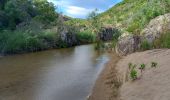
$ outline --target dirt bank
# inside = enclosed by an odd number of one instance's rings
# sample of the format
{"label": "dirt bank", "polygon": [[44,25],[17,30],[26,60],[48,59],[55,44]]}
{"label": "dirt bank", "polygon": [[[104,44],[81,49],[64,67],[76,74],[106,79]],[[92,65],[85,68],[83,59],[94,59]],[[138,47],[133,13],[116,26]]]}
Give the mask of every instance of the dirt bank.
{"label": "dirt bank", "polygon": [[[169,100],[170,98],[170,75],[170,49],[159,49],[155,50],[151,50],[143,52],[137,53],[132,54],[127,56],[122,59],[117,63],[117,67],[121,73],[123,73],[125,76],[125,73],[128,67],[128,63],[130,62],[139,65],[137,66],[138,68],[141,63],[145,63],[146,64],[146,68],[144,72],[143,71],[143,76],[135,81],[130,81],[130,80],[124,83],[120,89],[120,99],[123,100]],[[153,61],[158,63],[158,64],[157,68],[151,68],[151,62]],[[125,80],[125,77],[124,78]]]}
{"label": "dirt bank", "polygon": [[[117,82],[116,72],[115,68],[116,64],[120,58],[120,57],[114,54],[111,55],[111,59],[106,65],[106,66],[102,72],[99,76],[99,77],[96,82],[95,87],[94,85],[93,91],[91,95],[88,100],[115,100],[116,97],[117,99],[118,94],[117,90],[120,85],[118,81]],[[112,84],[115,83],[117,84]]]}
{"label": "dirt bank", "polygon": [[[110,61],[110,62],[107,63],[105,68],[97,80],[93,90],[92,94],[89,99],[90,100],[169,100],[170,96],[170,68],[170,49],[157,49],[155,50],[151,50],[143,52],[139,52],[131,54],[120,59],[120,57],[113,55]],[[137,69],[142,63],[146,64],[146,68],[144,72],[143,73],[142,77],[134,81],[131,81],[127,76],[128,65],[130,62],[137,65]],[[122,84],[120,88],[115,88],[115,83],[117,79],[121,80]],[[157,68],[151,68],[151,62],[157,62],[158,64]],[[140,76],[140,73],[138,73],[138,76]]]}

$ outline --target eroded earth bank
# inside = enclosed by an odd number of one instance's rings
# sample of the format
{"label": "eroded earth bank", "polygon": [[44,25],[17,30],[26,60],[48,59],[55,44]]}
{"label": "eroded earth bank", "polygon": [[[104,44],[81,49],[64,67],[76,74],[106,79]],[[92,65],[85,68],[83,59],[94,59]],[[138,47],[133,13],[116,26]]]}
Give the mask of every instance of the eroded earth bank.
{"label": "eroded earth bank", "polygon": [[[170,49],[156,49],[154,50],[150,50],[142,52],[137,52],[123,57],[117,62],[118,59],[115,57],[112,58],[109,63],[106,64],[106,67],[103,72],[98,79],[89,100],[117,100],[115,99],[122,100],[169,100],[170,96],[170,84],[169,86],[170,80],[170,53]],[[136,64],[136,68],[138,71],[137,76],[138,74],[138,78],[136,80],[132,81],[129,76],[130,76],[128,71],[129,69],[128,65],[129,63]],[[143,71],[142,76],[139,70],[140,64],[145,64],[146,66],[145,70]],[[156,68],[152,68],[151,66],[151,62],[155,62],[157,63],[157,67]],[[115,87],[115,82],[119,83],[120,84],[116,86],[120,88],[119,89]],[[112,81],[116,79],[118,80],[116,81]],[[116,74],[114,73],[116,70]]]}

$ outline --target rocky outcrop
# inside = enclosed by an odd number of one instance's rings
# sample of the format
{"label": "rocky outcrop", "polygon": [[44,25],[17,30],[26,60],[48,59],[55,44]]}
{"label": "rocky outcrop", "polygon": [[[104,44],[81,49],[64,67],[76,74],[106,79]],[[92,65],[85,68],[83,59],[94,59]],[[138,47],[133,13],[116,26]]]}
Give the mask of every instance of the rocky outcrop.
{"label": "rocky outcrop", "polygon": [[103,41],[105,41],[112,40],[114,36],[114,34],[118,33],[120,31],[118,29],[111,27],[102,27],[102,28],[98,34],[99,39]]}
{"label": "rocky outcrop", "polygon": [[77,44],[76,34],[72,32],[70,32],[66,30],[66,31],[61,32],[60,35],[61,40],[69,47],[73,46]]}
{"label": "rocky outcrop", "polygon": [[129,35],[128,35],[124,37],[119,38],[119,40],[116,46],[116,53],[118,53],[120,55],[124,55],[135,52],[137,50],[140,48],[141,37],[136,35],[131,35],[133,34]]}
{"label": "rocky outcrop", "polygon": [[146,28],[138,35],[134,35],[130,34],[132,35],[126,33],[126,35],[122,34],[122,36],[120,37],[116,46],[116,53],[118,53],[120,55],[126,55],[134,52],[139,49],[142,42],[142,41],[146,40],[149,41],[147,42],[151,44],[155,41],[153,40],[160,38],[160,36],[168,31],[170,31],[170,13],[167,14],[159,16],[152,20],[150,22]]}
{"label": "rocky outcrop", "polygon": [[160,36],[168,31],[170,31],[170,13],[167,14],[159,16],[154,19],[150,21],[149,25],[141,32],[141,35],[150,43],[152,43],[155,39],[160,38]]}

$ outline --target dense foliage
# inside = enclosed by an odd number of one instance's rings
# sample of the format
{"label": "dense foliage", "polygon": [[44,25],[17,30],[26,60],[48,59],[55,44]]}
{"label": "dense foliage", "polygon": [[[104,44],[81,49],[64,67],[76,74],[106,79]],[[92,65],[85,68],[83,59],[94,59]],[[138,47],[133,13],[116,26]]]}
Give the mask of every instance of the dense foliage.
{"label": "dense foliage", "polygon": [[[74,20],[68,17],[62,15],[56,12],[56,7],[51,3],[46,0],[1,0],[0,3],[0,54],[10,54],[17,53],[30,52],[42,50],[52,48],[59,48],[68,47],[80,44],[90,43],[94,42],[95,38],[95,35],[88,31],[80,31],[81,27],[87,27],[77,23],[78,22],[82,21],[79,19],[74,19]],[[66,21],[69,20],[72,22],[72,25],[68,25]]]}
{"label": "dense foliage", "polygon": [[55,32],[48,33],[45,31],[46,29],[57,25],[58,18],[59,14],[55,12],[55,6],[51,3],[50,3],[46,0],[1,0],[0,3],[0,53],[20,53],[24,52],[41,50],[49,48],[53,44],[50,42],[55,41],[55,40],[57,36]]}
{"label": "dense foliage", "polygon": [[[97,10],[92,11],[88,16],[87,20],[81,19],[75,19],[61,16],[60,14],[56,12],[56,7],[51,3],[46,0],[0,0],[0,53],[14,53],[27,52],[47,49],[50,48],[56,48],[72,46],[75,44],[71,43],[65,42],[61,39],[63,37],[63,33],[67,33],[68,38],[64,39],[67,41],[71,41],[76,42],[76,44],[82,44],[94,42],[98,41],[98,43],[103,42],[96,38],[101,28],[107,26],[116,27],[122,31],[126,31],[133,34],[139,34],[144,27],[148,24],[150,20],[160,15],[170,12],[170,0],[124,0],[107,11],[98,15]],[[146,49],[162,47],[169,47],[169,35],[167,36],[162,36],[160,40],[156,40],[153,45],[149,45],[145,40],[142,44],[142,48],[146,50]],[[120,32],[118,35],[114,36],[113,43],[114,47],[117,41],[119,35],[120,36]]]}
{"label": "dense foliage", "polygon": [[57,14],[56,12],[55,14],[55,8],[53,4],[48,2],[45,0],[1,0],[0,11],[0,29],[10,29],[14,30],[15,29],[22,23],[27,23],[27,25],[30,21],[34,21],[33,20],[41,23],[45,25],[46,24],[50,25],[51,24],[56,20]]}
{"label": "dense foliage", "polygon": [[170,12],[170,0],[123,0],[123,1],[113,7],[107,11],[103,13],[99,16],[100,21],[104,23],[105,24],[110,24],[117,27],[121,28],[127,31],[135,34],[139,34],[140,31],[148,24],[150,20],[160,15]]}

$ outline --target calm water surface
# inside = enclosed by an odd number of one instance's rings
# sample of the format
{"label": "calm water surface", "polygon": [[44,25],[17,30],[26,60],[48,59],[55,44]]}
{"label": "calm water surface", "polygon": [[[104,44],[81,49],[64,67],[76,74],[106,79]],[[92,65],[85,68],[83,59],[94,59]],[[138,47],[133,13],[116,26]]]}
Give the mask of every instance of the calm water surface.
{"label": "calm water surface", "polygon": [[0,100],[85,100],[87,96],[91,91],[97,77],[103,68],[105,63],[110,59],[107,53],[101,53],[94,51],[93,45],[84,45],[82,46],[78,46],[73,48],[56,50],[52,50],[34,53],[25,54],[2,57],[0,57]]}

